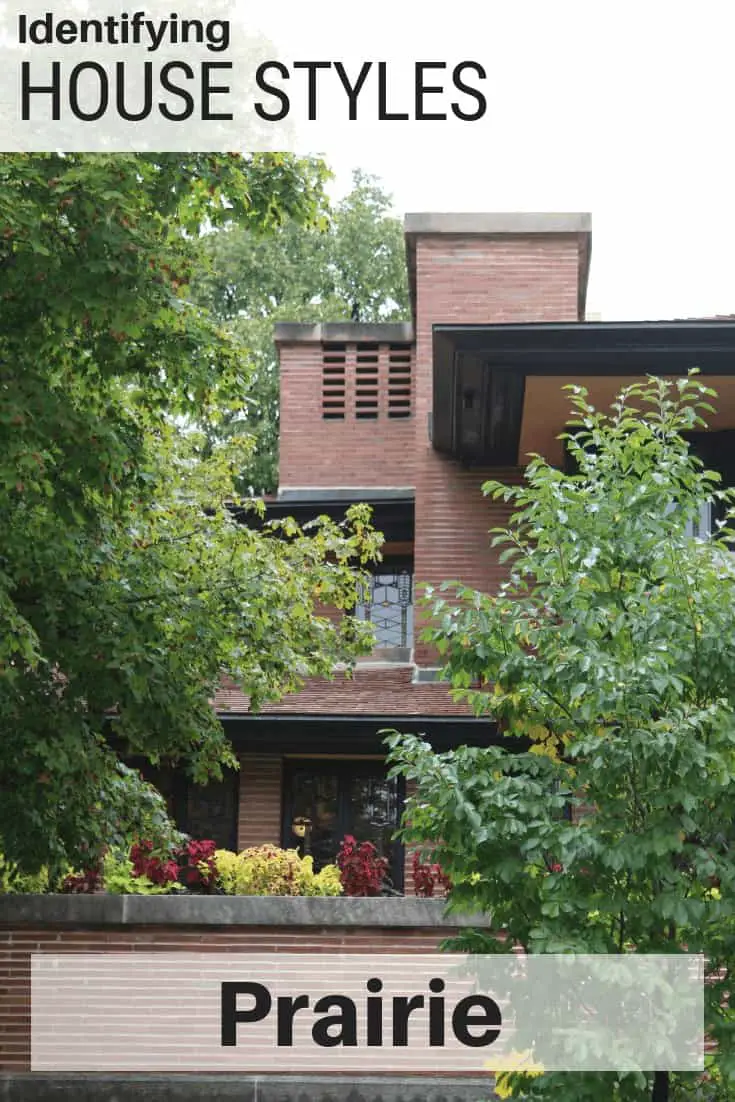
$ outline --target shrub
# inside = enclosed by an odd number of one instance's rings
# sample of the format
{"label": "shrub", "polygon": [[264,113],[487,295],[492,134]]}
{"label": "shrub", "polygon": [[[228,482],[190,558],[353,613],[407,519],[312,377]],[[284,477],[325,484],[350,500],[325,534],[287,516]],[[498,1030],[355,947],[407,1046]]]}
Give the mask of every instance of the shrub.
{"label": "shrub", "polygon": [[189,840],[168,850],[157,852],[152,841],[147,839],[134,843],[130,850],[130,859],[132,864],[133,876],[146,878],[154,884],[161,886],[179,883],[188,889],[207,893],[215,888],[217,874],[214,859],[216,843],[211,840]]}
{"label": "shrub", "polygon": [[244,886],[244,879],[242,871],[242,854],[223,849],[215,851],[214,860],[218,883],[226,894],[248,894],[240,889]]}
{"label": "shrub", "polygon": [[452,888],[451,881],[441,868],[440,864],[423,861],[419,851],[415,850],[412,856],[412,865],[413,879],[416,895],[423,897],[432,897],[436,894],[446,896]]}
{"label": "shrub", "polygon": [[213,840],[190,840],[176,851],[176,857],[179,865],[178,880],[187,888],[205,893],[209,893],[215,889],[217,877],[217,872],[214,859],[216,844]]}
{"label": "shrub", "polygon": [[249,848],[234,856],[235,864],[231,866],[230,887],[222,886],[236,894],[289,896],[299,894],[299,876],[300,858],[296,850],[284,850],[274,846],[265,846]]}
{"label": "shrub", "polygon": [[115,894],[159,894],[185,887],[191,890],[206,892],[216,890],[217,873],[214,861],[215,843],[210,840],[191,840],[165,848],[157,845],[150,839],[144,839],[133,843],[129,850],[123,845],[110,848],[100,862],[83,869],[70,869],[50,882],[48,870],[44,868],[34,875],[20,875],[15,867],[0,854],[0,893],[33,893],[56,891],[66,894],[88,894],[102,890]]}
{"label": "shrub", "polygon": [[37,894],[48,891],[48,870],[44,867],[34,874],[20,874],[16,866],[0,855],[0,894],[33,893]]}
{"label": "shrub", "polygon": [[133,863],[124,851],[111,851],[104,857],[103,871],[104,891],[114,894],[164,894],[175,890],[175,885],[169,882],[162,884],[157,884],[144,875],[135,874]]}
{"label": "shrub", "polygon": [[318,874],[313,871],[313,857],[307,856],[302,859],[301,894],[305,896],[334,896],[342,894],[343,890],[340,871],[336,865],[325,865]]}
{"label": "shrub", "polygon": [[98,865],[78,872],[73,870],[68,873],[61,881],[59,891],[66,894],[90,894],[102,889],[102,868]]}
{"label": "shrub", "polygon": [[[229,894],[255,895],[336,896],[342,893],[341,873],[336,865],[327,865],[318,874],[314,870],[312,857],[301,858],[296,850],[285,850],[269,845],[253,848],[237,853],[216,849],[212,840],[191,840],[168,851],[156,848],[149,838],[134,843],[128,852],[123,846],[109,849],[100,865],[81,870],[71,870],[50,888],[65,893],[83,894],[104,891],[114,894],[164,894],[186,889],[205,893],[223,891]],[[44,870],[35,876],[18,876],[14,868],[0,856],[0,893],[49,891],[48,873]]]}
{"label": "shrub", "polygon": [[149,840],[142,840],[132,845],[129,856],[131,862],[134,877],[144,877],[156,885],[172,884],[178,880],[179,868],[177,861],[171,856],[159,855],[154,852],[154,844]]}
{"label": "shrub", "polygon": [[336,860],[341,876],[341,880],[346,896],[376,896],[381,894],[387,874],[388,860],[378,855],[377,850],[373,843],[366,841],[358,844],[353,836],[347,835],[343,840]]}
{"label": "shrub", "polygon": [[239,853],[217,849],[214,856],[218,884],[228,894],[251,895],[304,896],[338,896],[342,890],[339,871],[335,866],[327,866],[317,874],[313,870],[313,861],[311,857],[301,858],[296,850],[285,850],[271,844],[247,849]]}
{"label": "shrub", "polygon": [[99,866],[80,871],[71,870],[63,879],[58,890],[64,893],[82,894],[103,891],[113,894],[162,894],[174,891],[181,887],[178,879],[179,867],[176,861],[150,855],[152,843],[142,842],[133,844],[128,853],[123,847],[108,850]]}

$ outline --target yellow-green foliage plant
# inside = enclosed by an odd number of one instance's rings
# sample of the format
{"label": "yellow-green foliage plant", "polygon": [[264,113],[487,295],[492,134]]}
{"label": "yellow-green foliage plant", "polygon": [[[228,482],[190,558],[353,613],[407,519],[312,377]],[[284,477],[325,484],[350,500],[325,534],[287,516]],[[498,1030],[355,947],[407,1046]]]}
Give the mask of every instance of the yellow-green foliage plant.
{"label": "yellow-green foliage plant", "polygon": [[343,890],[339,868],[332,864],[324,866],[318,874],[313,871],[313,858],[308,856],[303,858],[301,863],[302,875],[301,882],[302,890],[300,894],[307,896],[334,896],[342,894]]}
{"label": "yellow-green foliage plant", "polygon": [[104,891],[113,894],[139,894],[150,895],[169,894],[176,888],[170,884],[160,885],[153,883],[147,876],[135,876],[132,863],[125,852],[121,851],[115,852],[111,851],[104,857],[103,874]]}
{"label": "yellow-green foliage plant", "polygon": [[18,893],[35,894],[48,892],[48,872],[46,868],[41,868],[36,874],[21,874],[16,866],[0,854],[0,894],[14,894]]}
{"label": "yellow-green foliage plant", "polygon": [[214,859],[220,887],[228,894],[248,895],[303,896],[335,896],[341,894],[342,889],[339,871],[335,865],[327,865],[318,873],[314,873],[312,857],[301,858],[296,850],[286,850],[270,845],[248,848],[238,854],[227,850],[216,850]]}

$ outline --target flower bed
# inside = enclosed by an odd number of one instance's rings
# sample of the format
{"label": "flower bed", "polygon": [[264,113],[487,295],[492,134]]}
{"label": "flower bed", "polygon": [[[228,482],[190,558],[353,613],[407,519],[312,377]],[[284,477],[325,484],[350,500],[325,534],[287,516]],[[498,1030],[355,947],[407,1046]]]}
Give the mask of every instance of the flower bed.
{"label": "flower bed", "polygon": [[275,896],[377,896],[391,891],[387,886],[387,863],[369,842],[358,843],[351,836],[344,839],[335,864],[326,865],[318,873],[314,870],[312,857],[271,845],[250,848],[237,853],[216,847],[215,841],[177,838],[156,843],[149,839],[136,840],[129,848],[108,849],[101,860],[86,869],[69,871],[61,877],[50,878],[46,869],[32,876],[19,874],[0,858],[0,892],[7,894],[30,893],[159,895],[176,893]]}
{"label": "flower bed", "polygon": [[[20,875],[0,857],[0,894],[32,893],[153,895],[182,893],[210,895],[334,896],[371,897],[400,894],[393,889],[388,874],[388,862],[370,841],[359,841],[348,835],[342,841],[335,862],[315,872],[312,857],[271,845],[249,848],[238,853],[216,847],[215,841],[191,839],[177,833],[167,837],[135,840],[130,846],[109,848],[101,859],[86,869],[71,871],[51,879],[46,869],[34,875]],[[415,851],[412,861],[415,894],[421,897],[446,897],[451,885],[439,865],[425,861]]]}

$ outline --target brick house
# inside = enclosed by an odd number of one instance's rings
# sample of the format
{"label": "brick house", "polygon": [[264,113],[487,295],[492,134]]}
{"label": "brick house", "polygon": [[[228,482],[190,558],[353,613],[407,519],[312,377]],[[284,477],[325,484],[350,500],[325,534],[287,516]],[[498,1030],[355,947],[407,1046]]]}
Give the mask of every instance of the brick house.
{"label": "brick house", "polygon": [[[454,702],[441,678],[436,657],[418,638],[417,584],[453,578],[492,593],[504,572],[490,546],[488,530],[507,519],[507,505],[485,500],[479,488],[488,477],[520,480],[526,455],[537,451],[561,466],[566,461],[558,438],[569,410],[562,385],[582,381],[596,403],[608,403],[623,384],[648,373],[678,373],[697,365],[721,392],[712,430],[694,442],[703,457],[735,483],[735,384],[735,323],[731,320],[612,324],[584,321],[591,248],[590,217],[584,214],[434,215],[408,215],[404,225],[413,322],[402,324],[276,325],[281,373],[280,485],[267,513],[305,521],[322,512],[339,518],[349,502],[370,502],[376,527],[385,533],[384,558],[356,615],[371,618],[379,642],[371,658],[360,662],[353,679],[316,680],[257,715],[250,714],[247,701],[233,685],[224,684],[214,704],[240,758],[241,770],[221,784],[198,790],[174,776],[167,785],[180,823],[191,832],[237,849],[269,842],[310,851],[318,862],[332,860],[345,833],[373,841],[389,858],[394,888],[411,894],[410,862],[391,839],[405,798],[401,784],[387,780],[381,728],[425,733],[436,749],[499,740],[495,725]],[[295,820],[308,820],[304,839],[293,831]]]}
{"label": "brick house", "polygon": [[[561,467],[566,461],[558,438],[568,416],[563,384],[579,380],[597,406],[608,404],[623,384],[646,374],[678,374],[696,365],[720,394],[709,430],[691,441],[702,458],[735,486],[735,320],[626,323],[585,322],[585,300],[590,258],[590,221],[587,215],[414,215],[405,220],[413,319],[406,325],[279,325],[275,333],[281,361],[281,454],[279,491],[267,512],[307,520],[322,512],[339,518],[350,501],[369,501],[386,540],[384,558],[357,614],[373,620],[378,646],[351,679],[316,680],[255,716],[237,688],[223,683],[214,704],[242,766],[218,785],[190,787],[178,770],[154,775],[182,828],[232,848],[271,842],[308,849],[318,861],[332,860],[345,833],[372,840],[389,856],[395,888],[411,895],[410,861],[391,840],[406,793],[387,778],[381,727],[424,733],[438,750],[468,743],[484,745],[501,737],[491,719],[476,719],[452,700],[433,653],[418,640],[417,584],[455,578],[492,593],[504,572],[489,544],[488,530],[507,519],[507,506],[484,498],[479,489],[488,476],[519,481],[528,452],[540,453]],[[176,1054],[163,1074],[31,1072],[31,953],[127,953],[180,950],[219,954],[224,968],[233,952],[432,953],[458,926],[483,924],[487,917],[445,916],[442,901],[419,899],[289,899],[237,897],[13,896],[0,897],[0,1096],[15,1099],[55,1096],[94,1100],[236,1098],[241,1102],[362,1102],[481,1102],[492,1093],[492,1076],[386,1074],[338,1077],[293,1072],[285,1061],[282,1075],[183,1072]],[[307,819],[311,827],[303,838],[293,832],[294,819]],[[704,533],[715,519],[703,512],[698,529]]]}

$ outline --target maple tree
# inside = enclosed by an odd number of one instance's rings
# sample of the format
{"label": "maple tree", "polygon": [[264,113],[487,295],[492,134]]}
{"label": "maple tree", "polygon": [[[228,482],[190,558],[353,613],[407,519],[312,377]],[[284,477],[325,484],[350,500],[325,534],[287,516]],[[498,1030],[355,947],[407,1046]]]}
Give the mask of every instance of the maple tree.
{"label": "maple tree", "polygon": [[0,853],[23,870],[80,868],[93,864],[112,835],[119,836],[140,795],[138,773],[118,768],[124,754],[179,761],[199,782],[216,775],[234,758],[210,703],[223,672],[233,677],[257,706],[370,649],[365,627],[346,617],[338,625],[318,614],[319,602],[347,608],[355,602],[361,567],[379,546],[366,510],[355,508],[343,527],[322,520],[307,530],[287,521],[282,529],[242,524],[232,511],[233,479],[244,459],[239,442],[223,442],[212,450],[191,426],[213,424],[246,401],[248,355],[240,340],[188,294],[191,281],[206,261],[200,230],[236,222],[255,235],[266,235],[285,219],[314,224],[323,216],[325,165],[286,154],[5,154],[0,157]]}

